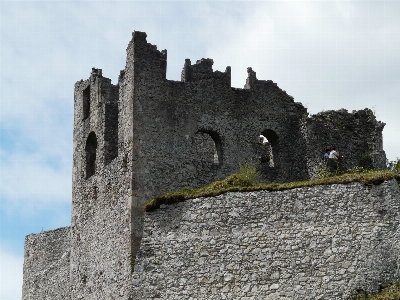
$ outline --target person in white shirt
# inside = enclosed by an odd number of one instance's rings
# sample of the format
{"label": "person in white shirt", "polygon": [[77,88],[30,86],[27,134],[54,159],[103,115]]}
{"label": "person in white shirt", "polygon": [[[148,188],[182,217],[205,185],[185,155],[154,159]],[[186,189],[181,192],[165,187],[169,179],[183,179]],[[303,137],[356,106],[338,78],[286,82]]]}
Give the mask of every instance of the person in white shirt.
{"label": "person in white shirt", "polygon": [[336,148],[337,147],[332,147],[330,153],[329,152],[328,167],[329,171],[333,174],[334,173],[338,174],[338,171],[340,171],[340,166],[339,162],[341,159],[341,157],[339,153]]}
{"label": "person in white shirt", "polygon": [[340,159],[340,155],[339,153],[335,147],[332,147],[332,149],[329,155],[329,158],[338,160]]}

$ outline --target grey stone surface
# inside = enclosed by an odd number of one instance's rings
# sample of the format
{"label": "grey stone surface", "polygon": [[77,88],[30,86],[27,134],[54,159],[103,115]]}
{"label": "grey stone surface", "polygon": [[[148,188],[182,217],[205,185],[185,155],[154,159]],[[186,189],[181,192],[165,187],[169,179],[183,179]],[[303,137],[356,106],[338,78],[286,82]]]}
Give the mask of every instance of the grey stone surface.
{"label": "grey stone surface", "polygon": [[[60,273],[69,265],[68,276],[56,279],[54,284],[44,279],[38,290],[31,282],[40,278],[39,274],[51,263],[54,269],[57,260],[46,260],[41,264],[29,264],[28,255],[25,262],[24,295],[43,295],[35,297],[39,299],[59,287],[61,296],[68,290],[71,299],[127,299],[131,291],[131,263],[146,244],[142,244],[144,220],[143,203],[160,193],[188,186],[199,186],[232,174],[240,163],[251,161],[256,165],[261,181],[276,182],[313,178],[321,162],[325,147],[335,145],[345,157],[343,164],[350,168],[358,164],[358,157],[368,155],[374,167],[380,169],[385,167],[385,154],[382,148],[382,131],[384,124],[376,120],[371,110],[365,109],[350,113],[344,110],[324,112],[310,117],[306,109],[270,80],[258,80],[255,71],[248,67],[248,77],[243,89],[231,88],[231,70],[228,66],[224,72],[213,71],[213,59],[202,59],[193,64],[187,58],[184,63],[180,81],[166,80],[167,50],[159,51],[156,46],[148,43],[146,33],[135,31],[127,48],[126,67],[120,73],[117,84],[112,84],[110,79],[103,77],[102,70],[93,68],[89,78],[76,82],[74,92],[74,131],[73,135],[72,216],[69,239],[63,239],[58,252],[69,252],[68,261],[60,261]],[[44,253],[51,251],[50,241],[63,238],[55,231],[35,247],[26,242],[26,249],[43,249]],[[235,282],[236,277],[224,273],[223,282]],[[267,288],[280,292],[282,285],[274,282]],[[260,133],[268,139],[268,143],[259,143]],[[249,293],[256,293],[257,286],[248,285]],[[281,271],[276,271],[270,276],[280,278]],[[65,282],[69,283],[61,289]]]}
{"label": "grey stone surface", "polygon": [[[117,158],[96,174],[75,184],[73,191],[73,205],[71,231],[71,267],[70,273],[71,299],[116,299],[116,294],[122,297],[127,295],[128,285],[131,272],[130,261],[130,243],[131,229],[129,200],[130,192],[130,181],[126,171],[122,168],[123,162]],[[115,181],[116,177],[120,180]]]}
{"label": "grey stone surface", "polygon": [[132,299],[347,299],[359,290],[375,292],[385,285],[400,281],[400,195],[396,180],[392,180],[379,185],[366,186],[359,183],[340,185],[320,186],[276,192],[229,193],[211,198],[199,198],[163,207],[153,212],[146,213],[142,243],[135,262],[135,270],[132,277]]}
{"label": "grey stone surface", "polygon": [[70,256],[71,252],[70,241],[70,227],[65,227],[54,230],[42,232],[38,234],[31,234],[26,236],[25,240],[23,278],[22,297],[23,300],[39,299],[53,300],[51,299],[69,299],[70,293],[69,277],[70,267]]}

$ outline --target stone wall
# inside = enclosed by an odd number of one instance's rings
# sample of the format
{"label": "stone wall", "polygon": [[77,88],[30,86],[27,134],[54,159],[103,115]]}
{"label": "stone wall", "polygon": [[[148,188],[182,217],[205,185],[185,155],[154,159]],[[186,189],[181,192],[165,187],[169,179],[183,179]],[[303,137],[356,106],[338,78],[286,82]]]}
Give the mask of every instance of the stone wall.
{"label": "stone wall", "polygon": [[[128,123],[124,117],[125,108],[119,101],[119,85],[112,85],[111,80],[103,77],[100,69],[93,69],[89,80],[80,81],[75,84],[73,164],[72,193],[71,254],[70,286],[71,292],[71,299],[107,299],[116,295],[122,297],[127,294],[129,278],[131,271],[130,263],[131,253],[131,219],[132,177],[131,168],[132,159],[127,146],[123,143],[119,144],[118,139],[121,134],[119,128],[123,128],[123,123]],[[86,106],[90,108],[85,111]]]}
{"label": "stone wall", "polygon": [[38,299],[48,300],[61,299],[69,299],[70,293],[69,281],[71,245],[70,244],[70,227],[64,227],[55,230],[42,232],[38,234],[33,234],[26,236],[25,241],[22,298],[23,300]]}
{"label": "stone wall", "polygon": [[71,234],[71,299],[112,299],[116,296],[126,299],[131,271],[130,260],[131,246],[130,180],[129,173],[124,166],[124,156],[119,156],[103,169],[89,178],[75,182],[74,189]]}
{"label": "stone wall", "polygon": [[[213,71],[213,59],[202,59],[193,64],[186,58],[179,82],[166,79],[167,50],[158,51],[156,46],[148,43],[146,33],[134,32],[127,50],[127,62],[119,82],[120,129],[119,143],[130,150],[132,181],[132,256],[140,245],[142,230],[142,206],[144,202],[162,192],[179,189],[185,186],[200,186],[225,177],[235,172],[239,164],[248,161],[254,162],[260,175],[259,180],[267,182],[281,182],[308,179],[314,177],[326,147],[336,145],[345,155],[346,167],[351,168],[357,165],[357,157],[379,152],[380,158],[373,166],[379,169],[385,167],[385,154],[381,147],[383,123],[377,121],[373,115],[360,112],[353,115],[345,111],[334,113],[330,121],[321,116],[310,118],[305,107],[270,80],[258,80],[252,67],[247,69],[248,76],[244,89],[231,88],[231,68],[227,67],[224,72]],[[260,133],[268,139],[268,144],[259,143]]]}
{"label": "stone wall", "polygon": [[262,191],[243,193],[230,193],[210,198],[200,198],[166,206],[145,215],[142,244],[136,258],[132,284],[132,299],[288,299],[347,299],[358,290],[373,292],[388,284],[400,281],[400,194],[396,181],[392,180],[378,185],[365,185],[358,183],[343,185],[318,186],[277,192]]}

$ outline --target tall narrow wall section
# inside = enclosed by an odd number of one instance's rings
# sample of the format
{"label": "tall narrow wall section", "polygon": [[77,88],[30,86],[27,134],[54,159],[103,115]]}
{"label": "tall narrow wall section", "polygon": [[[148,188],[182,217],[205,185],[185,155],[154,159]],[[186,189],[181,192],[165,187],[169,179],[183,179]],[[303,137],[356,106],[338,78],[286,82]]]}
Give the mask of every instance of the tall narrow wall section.
{"label": "tall narrow wall section", "polygon": [[143,239],[135,263],[132,285],[132,299],[168,299],[347,299],[358,290],[377,291],[381,286],[400,281],[400,193],[395,179],[378,185],[365,185],[358,183],[343,185],[318,186],[277,192],[262,191],[243,193],[229,193],[210,198],[199,198],[163,207],[145,215]]}
{"label": "tall narrow wall section", "polygon": [[22,300],[37,299],[47,300],[64,299],[70,299],[70,257],[71,247],[70,243],[71,237],[71,227],[63,227],[55,230],[42,232],[38,234],[33,234],[26,236],[25,240]]}

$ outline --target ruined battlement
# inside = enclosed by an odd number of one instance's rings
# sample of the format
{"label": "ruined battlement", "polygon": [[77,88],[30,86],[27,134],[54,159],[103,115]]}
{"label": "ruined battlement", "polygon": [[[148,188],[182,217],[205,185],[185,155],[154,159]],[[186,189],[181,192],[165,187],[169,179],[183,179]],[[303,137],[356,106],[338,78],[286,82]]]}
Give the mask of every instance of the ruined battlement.
{"label": "ruined battlement", "polygon": [[[374,168],[381,169],[385,168],[386,157],[382,147],[382,131],[384,123],[377,121],[371,110],[367,109],[350,113],[344,110],[323,112],[309,117],[308,110],[270,80],[259,80],[252,68],[248,68],[248,78],[243,89],[231,87],[231,68],[227,67],[224,72],[212,70],[213,59],[200,59],[194,64],[187,58],[184,63],[180,81],[166,80],[167,50],[158,51],[157,46],[148,43],[146,33],[135,31],[127,47],[126,66],[119,74],[118,83],[114,85],[109,78],[103,77],[102,70],[93,68],[88,79],[76,82],[74,92],[74,117],[71,227],[62,231],[62,236],[37,237],[33,236],[29,240],[37,240],[40,245],[37,249],[44,249],[55,241],[69,242],[69,284],[66,288],[71,299],[129,298],[132,293],[132,265],[143,247],[142,240],[149,232],[142,207],[144,202],[160,193],[189,186],[196,187],[221,179],[235,172],[240,163],[251,161],[255,164],[262,182],[280,182],[311,179],[315,176],[325,148],[335,145],[344,156],[344,164],[348,169],[358,165],[360,157],[369,157]],[[42,266],[25,263],[23,299],[28,299],[35,287],[28,285],[40,276]],[[45,295],[46,283],[34,291],[35,295]],[[266,143],[260,142],[260,134],[266,138]],[[63,273],[67,264],[63,261]],[[27,252],[33,247],[26,245]],[[62,248],[56,253],[64,253]]]}
{"label": "ruined battlement", "polygon": [[227,66],[225,72],[213,71],[212,67],[213,63],[214,63],[212,59],[205,59],[197,60],[195,65],[191,65],[190,59],[185,59],[185,63],[181,75],[181,82],[193,82],[197,81],[210,79],[219,80],[225,82],[227,86],[231,86],[231,67]]}
{"label": "ruined battlement", "polygon": [[[190,60],[186,58],[181,75],[181,82],[166,80],[166,50],[159,51],[156,46],[147,42],[147,34],[140,32],[134,32],[127,49],[127,65],[120,73],[118,86],[111,85],[108,79],[102,77],[101,70],[93,69],[90,79],[76,83],[76,98],[82,103],[90,89],[94,92],[89,101],[96,102],[99,97],[94,93],[108,95],[102,99],[109,104],[110,116],[105,111],[104,120],[107,120],[108,134],[103,143],[113,150],[104,149],[108,158],[103,160],[108,163],[120,152],[130,149],[134,140],[133,135],[149,132],[154,132],[169,144],[173,139],[201,134],[209,141],[209,163],[215,160],[221,162],[219,170],[215,169],[215,164],[198,164],[192,161],[198,154],[192,153],[194,149],[187,143],[180,144],[180,156],[175,165],[196,165],[193,170],[202,165],[207,168],[209,172],[202,172],[205,177],[196,174],[196,178],[188,180],[188,184],[200,185],[226,176],[236,168],[238,162],[250,159],[257,163],[257,155],[275,159],[267,165],[260,165],[259,170],[262,174],[262,179],[268,181],[282,181],[311,178],[315,175],[315,168],[325,148],[335,144],[349,158],[346,162],[348,168],[357,165],[357,156],[369,154],[374,157],[374,166],[379,169],[385,167],[385,157],[382,147],[382,124],[366,113],[360,112],[350,117],[339,113],[330,112],[328,116],[323,113],[308,118],[308,110],[270,80],[258,80],[252,67],[247,69],[248,75],[243,89],[231,88],[230,83],[230,66],[224,72],[212,71],[213,59],[200,59],[193,66]],[[276,137],[267,154],[261,154],[256,144],[259,135],[263,133]],[[289,149],[301,149],[306,156],[293,162]],[[76,114],[88,115],[90,103],[85,105],[76,103]],[[355,138],[357,146],[347,144],[349,136],[351,140]],[[78,139],[82,141],[90,132],[86,132]],[[132,128],[133,122],[146,122]],[[289,165],[296,170],[286,174]],[[179,155],[164,153],[172,159]],[[166,185],[170,188],[176,180],[172,180]],[[135,111],[136,104],[143,110]],[[149,137],[144,136],[139,139],[143,141]],[[149,139],[147,145],[155,142]],[[96,80],[104,83],[96,85]],[[153,123],[153,119],[157,120],[158,125]],[[170,150],[162,148],[161,152]],[[147,124],[152,128],[146,128]]]}

